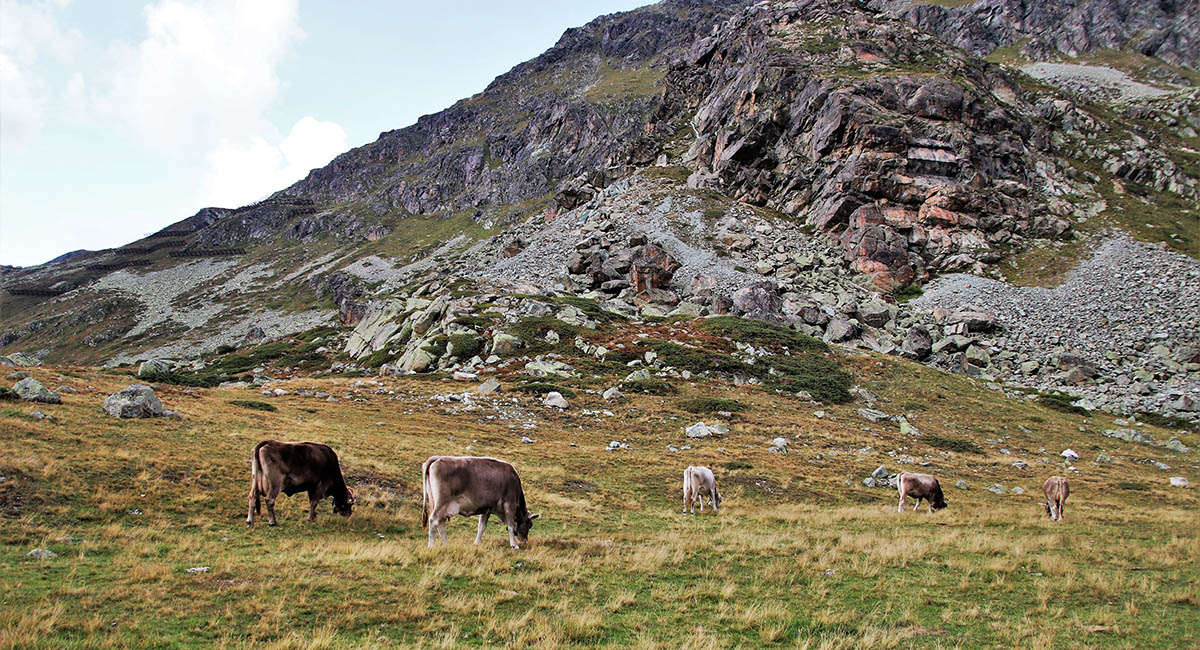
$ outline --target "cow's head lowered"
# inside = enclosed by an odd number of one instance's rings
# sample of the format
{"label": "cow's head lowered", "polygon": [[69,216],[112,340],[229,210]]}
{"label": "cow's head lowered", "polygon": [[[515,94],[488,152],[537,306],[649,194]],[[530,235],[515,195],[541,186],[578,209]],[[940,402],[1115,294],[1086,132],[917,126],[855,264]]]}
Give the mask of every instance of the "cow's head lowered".
{"label": "cow's head lowered", "polygon": [[938,510],[945,509],[948,504],[944,497],[942,490],[938,484],[935,488],[932,500],[932,506],[933,510]]}
{"label": "cow's head lowered", "polygon": [[354,496],[352,490],[347,487],[344,495],[340,496],[335,495],[333,498],[333,509],[334,513],[346,517],[350,517],[352,513],[352,508],[354,501]]}
{"label": "cow's head lowered", "polygon": [[527,515],[524,519],[517,518],[513,532],[519,543],[524,544],[528,542],[528,535],[534,520],[540,517],[540,514]]}

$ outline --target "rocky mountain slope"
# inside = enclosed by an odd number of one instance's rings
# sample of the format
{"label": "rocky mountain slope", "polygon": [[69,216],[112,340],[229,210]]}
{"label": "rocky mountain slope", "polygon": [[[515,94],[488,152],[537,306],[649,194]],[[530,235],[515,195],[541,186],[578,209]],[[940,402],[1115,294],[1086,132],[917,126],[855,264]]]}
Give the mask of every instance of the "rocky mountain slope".
{"label": "rocky mountain slope", "polygon": [[[0,353],[28,353],[53,362],[126,363],[155,358],[190,374],[221,366],[221,354],[326,326],[322,368],[356,372],[476,371],[503,362],[544,374],[577,357],[611,363],[628,341],[587,335],[589,324],[730,315],[764,320],[831,343],[902,355],[1020,392],[1068,390],[1094,408],[1192,415],[1200,398],[1198,263],[1200,252],[1200,90],[1196,89],[1194,4],[1163,0],[1141,13],[1111,2],[981,0],[949,7],[913,3],[822,0],[758,3],[669,0],[568,30],[553,49],[499,77],[485,91],[343,155],[265,201],[235,209],[211,208],[119,250],[73,253],[43,266],[0,271]],[[755,383],[753,347],[721,378]],[[682,372],[661,358],[640,379]],[[1016,288],[1013,284],[1062,284],[1056,289]]]}

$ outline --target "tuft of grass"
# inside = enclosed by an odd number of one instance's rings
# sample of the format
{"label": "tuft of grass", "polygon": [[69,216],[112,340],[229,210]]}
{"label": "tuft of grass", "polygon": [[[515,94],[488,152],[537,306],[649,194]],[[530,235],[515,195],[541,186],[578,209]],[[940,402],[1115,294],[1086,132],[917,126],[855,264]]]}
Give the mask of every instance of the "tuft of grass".
{"label": "tuft of grass", "polygon": [[277,409],[274,405],[264,402],[252,400],[230,400],[229,404],[253,410],[272,412],[277,411]]}
{"label": "tuft of grass", "polygon": [[935,435],[928,435],[924,437],[924,441],[932,447],[950,451],[978,454],[983,454],[984,450],[975,443],[968,440],[947,437]]}
{"label": "tuft of grass", "polygon": [[1138,419],[1148,424],[1168,429],[1187,429],[1197,427],[1197,424],[1184,418],[1176,416],[1170,416],[1159,413],[1142,411],[1137,414]]}
{"label": "tuft of grass", "polygon": [[636,393],[640,393],[652,395],[667,395],[675,392],[675,388],[669,383],[665,381],[652,379],[646,380],[634,380],[626,381],[620,384],[620,389],[625,392]]}
{"label": "tuft of grass", "polygon": [[531,382],[517,386],[515,390],[522,392],[539,395],[543,395],[553,391],[557,391],[565,397],[571,398],[575,396],[575,392],[571,389],[547,382]]}
{"label": "tuft of grass", "polygon": [[1037,400],[1038,403],[1048,408],[1067,413],[1085,416],[1090,416],[1092,412],[1087,409],[1073,404],[1080,398],[1061,392],[1054,391],[1039,393]]}
{"label": "tuft of grass", "polygon": [[725,463],[725,468],[731,470],[748,470],[754,467],[748,462],[741,460],[735,460]]}
{"label": "tuft of grass", "polygon": [[897,302],[901,304],[913,299],[920,297],[923,293],[923,289],[919,286],[915,284],[908,284],[896,290],[893,295]]}
{"label": "tuft of grass", "polygon": [[702,397],[682,400],[676,403],[680,409],[696,414],[713,413],[721,411],[734,412],[744,412],[749,408],[737,400],[711,397]]}
{"label": "tuft of grass", "polygon": [[785,327],[762,321],[731,316],[718,316],[697,321],[696,328],[711,335],[727,337],[734,340],[759,346],[764,345],[776,347],[785,347],[792,353],[807,351],[812,352],[823,352],[829,349],[823,341],[804,335]]}
{"label": "tuft of grass", "polygon": [[453,348],[454,354],[458,359],[469,359],[480,353],[483,349],[484,345],[484,339],[473,334],[455,334],[448,337],[448,346]]}
{"label": "tuft of grass", "polygon": [[1140,482],[1126,481],[1122,481],[1117,484],[1118,489],[1133,491],[1149,491],[1150,487]]}

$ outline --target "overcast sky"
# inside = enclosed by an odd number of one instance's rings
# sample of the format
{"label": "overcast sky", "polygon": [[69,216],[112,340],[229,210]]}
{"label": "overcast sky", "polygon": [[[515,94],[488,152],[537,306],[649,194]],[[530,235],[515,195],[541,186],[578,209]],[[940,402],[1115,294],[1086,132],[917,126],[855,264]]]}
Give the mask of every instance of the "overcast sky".
{"label": "overcast sky", "polygon": [[345,150],[375,140],[382,131],[403,127],[482,90],[491,79],[550,47],[567,28],[584,24],[596,16],[648,4],[647,0],[406,1],[266,0],[0,0],[0,264],[36,265],[69,250],[113,248],[186,217],[206,206],[236,207],[281,189]]}

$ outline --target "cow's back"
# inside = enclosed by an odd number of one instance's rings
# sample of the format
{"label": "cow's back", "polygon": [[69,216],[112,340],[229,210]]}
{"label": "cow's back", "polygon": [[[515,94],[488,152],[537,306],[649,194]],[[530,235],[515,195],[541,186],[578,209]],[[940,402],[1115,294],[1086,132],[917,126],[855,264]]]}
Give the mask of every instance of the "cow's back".
{"label": "cow's back", "polygon": [[292,443],[272,440],[260,443],[256,450],[263,472],[277,473],[283,478],[284,492],[290,495],[315,485],[333,481],[335,473],[337,479],[341,480],[341,471],[336,453],[326,444],[314,442],[304,442]]}
{"label": "cow's back", "polygon": [[429,495],[438,501],[466,496],[476,500],[489,500],[494,499],[498,502],[507,498],[515,498],[522,493],[520,479],[515,469],[510,463],[490,457],[471,457],[438,456],[427,459],[428,488],[435,493]]}

